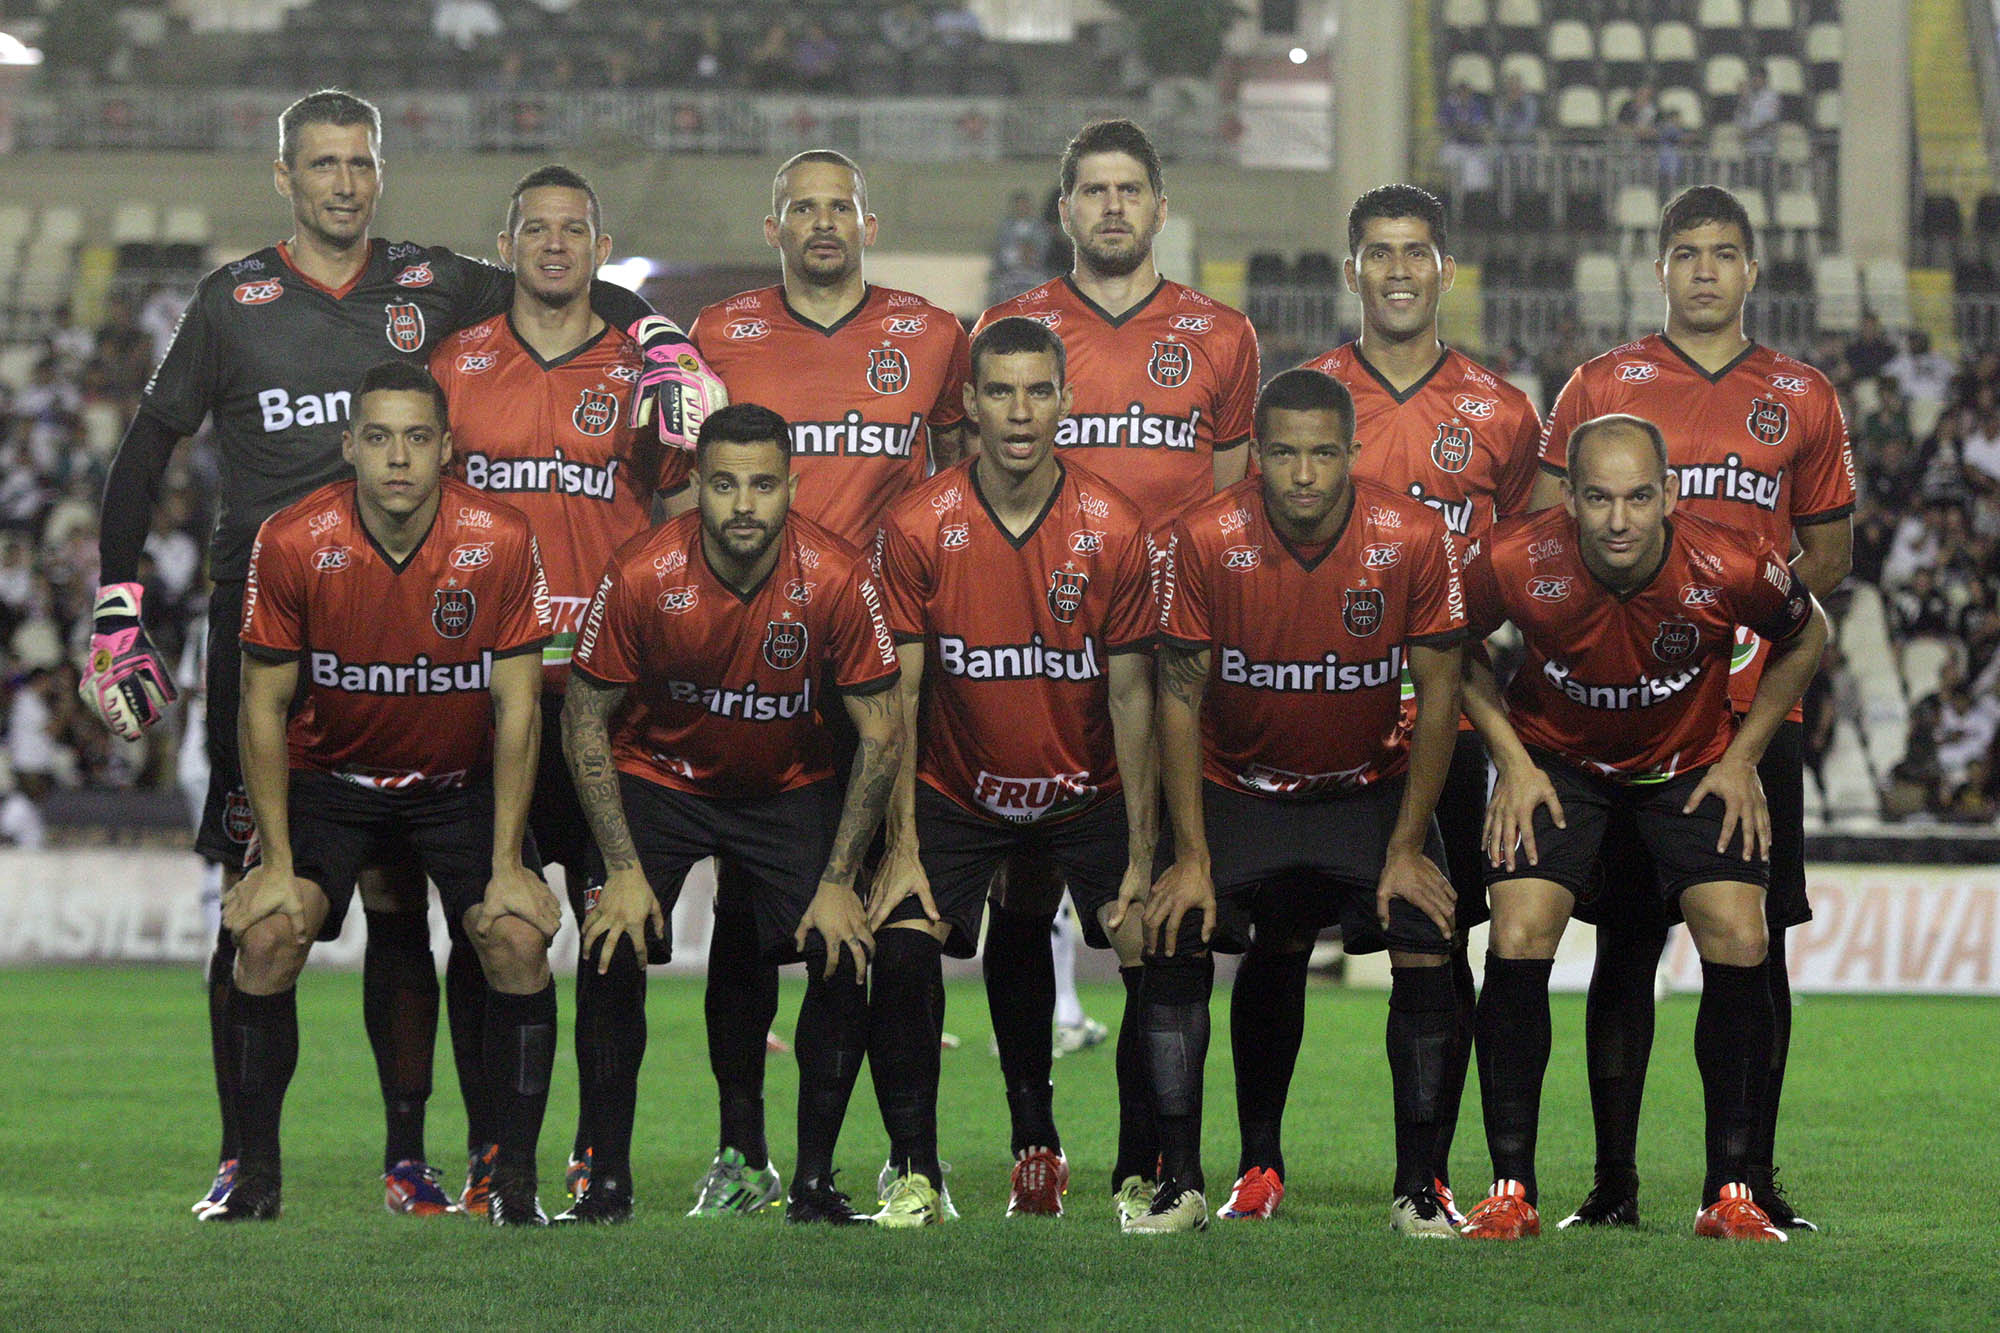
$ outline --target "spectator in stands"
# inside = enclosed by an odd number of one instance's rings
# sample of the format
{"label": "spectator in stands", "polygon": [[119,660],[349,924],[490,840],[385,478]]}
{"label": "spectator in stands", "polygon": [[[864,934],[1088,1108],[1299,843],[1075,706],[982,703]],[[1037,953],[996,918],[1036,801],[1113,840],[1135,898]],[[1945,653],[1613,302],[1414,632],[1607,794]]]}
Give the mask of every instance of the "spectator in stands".
{"label": "spectator in stands", "polygon": [[1938,770],[1937,808],[1941,814],[1961,807],[1965,787],[1983,787],[1987,776],[1986,760],[2000,732],[2000,700],[1991,691],[1975,692],[1954,658],[1951,681],[1939,689],[1940,704],[1935,733]]}
{"label": "spectator in stands", "polygon": [[1909,332],[1906,348],[1889,362],[1884,371],[1887,376],[1897,381],[1905,394],[1911,399],[1941,404],[1949,399],[1956,368],[1949,359],[1932,351],[1929,334],[1920,328]]}
{"label": "spectator in stands", "polygon": [[1764,70],[1760,67],[1751,70],[1744,85],[1738,94],[1733,120],[1742,135],[1745,148],[1752,153],[1767,155],[1774,149],[1775,128],[1782,115],[1782,103],[1778,93],[1770,85]]}
{"label": "spectator in stands", "polygon": [[1951,604],[1939,584],[1936,572],[1929,564],[1918,566],[1910,575],[1908,582],[1893,586],[1888,592],[1888,609],[1891,627],[1899,640],[1905,641],[1920,637],[1949,638],[1952,630],[1953,616]]}
{"label": "spectator in stands", "polygon": [[1439,152],[1440,165],[1452,176],[1455,188],[1462,191],[1483,191],[1491,188],[1494,174],[1490,144],[1492,117],[1486,100],[1462,82],[1452,84],[1438,110],[1438,126],[1443,137]]}
{"label": "spectator in stands", "polygon": [[37,806],[56,787],[63,763],[58,747],[60,701],[54,697],[53,686],[60,681],[57,672],[43,665],[30,669],[15,688],[7,719],[8,757],[17,790]]}
{"label": "spectator in stands", "polygon": [[1908,441],[1911,437],[1911,426],[1908,400],[1899,382],[1892,377],[1883,376],[1876,405],[1864,414],[1855,440],[1877,445],[1891,441]]}
{"label": "spectator in stands", "polygon": [[1976,406],[1956,414],[1961,422],[1969,420],[1959,444],[1957,460],[1961,466],[1964,483],[1977,494],[1994,495],[2000,492],[2000,405],[1992,388],[1981,387]]}
{"label": "spectator in stands", "polygon": [[1825,332],[1818,335],[1812,350],[1805,359],[1828,378],[1845,399],[1850,392],[1854,377],[1845,359],[1845,344],[1837,333]]}
{"label": "spectator in stands", "polygon": [[1527,89],[1518,73],[1509,73],[1505,78],[1502,96],[1495,111],[1495,126],[1499,139],[1504,143],[1518,144],[1533,142],[1541,127],[1541,105],[1539,97]]}
{"label": "spectator in stands", "polygon": [[1660,114],[1655,85],[1650,79],[1638,85],[1616,114],[1616,127],[1621,135],[1640,143],[1651,142],[1655,136]]}
{"label": "spectator in stands", "polygon": [[1898,353],[1898,348],[1886,333],[1878,316],[1871,310],[1864,310],[1855,337],[1845,346],[1844,353],[1847,364],[1854,377],[1859,380],[1872,379],[1880,375]]}
{"label": "spectator in stands", "polygon": [[1001,221],[994,240],[988,282],[987,306],[997,305],[1038,285],[1052,275],[1045,267],[1049,240],[1048,229],[1037,211],[1033,194],[1026,190],[1016,190],[1010,195],[1008,211]]}
{"label": "spectator in stands", "polygon": [[463,51],[470,52],[484,39],[501,36],[506,28],[491,0],[435,0],[432,22],[433,35]]}
{"label": "spectator in stands", "polygon": [[791,56],[792,76],[802,88],[814,91],[829,91],[841,82],[843,54],[841,46],[829,36],[824,26],[816,20],[809,21],[792,45]]}
{"label": "spectator in stands", "polygon": [[1663,193],[1678,190],[1683,184],[1684,148],[1689,138],[1689,132],[1676,111],[1670,108],[1662,108],[1655,120],[1654,134],[1658,149],[1656,173],[1659,186]]}

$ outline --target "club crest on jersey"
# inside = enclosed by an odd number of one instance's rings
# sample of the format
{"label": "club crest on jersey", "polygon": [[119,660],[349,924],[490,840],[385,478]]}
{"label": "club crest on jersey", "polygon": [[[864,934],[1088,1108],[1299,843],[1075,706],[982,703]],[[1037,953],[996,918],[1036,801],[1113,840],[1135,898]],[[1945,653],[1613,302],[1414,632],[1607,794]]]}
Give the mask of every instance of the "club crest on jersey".
{"label": "club crest on jersey", "polygon": [[1573,580],[1571,576],[1544,576],[1531,576],[1527,586],[1528,595],[1537,600],[1552,603],[1564,600],[1570,595]]}
{"label": "club crest on jersey", "polygon": [[1380,588],[1350,589],[1343,590],[1342,611],[1343,622],[1349,633],[1356,637],[1367,637],[1375,633],[1382,623],[1385,607],[1385,595]]}
{"label": "club crest on jersey", "polygon": [[794,668],[805,658],[808,641],[808,630],[802,622],[787,620],[768,621],[762,645],[763,659],[776,670],[787,670]]}
{"label": "club crest on jersey", "polygon": [[1431,458],[1439,468],[1450,473],[1463,472],[1473,456],[1473,434],[1469,427],[1440,423],[1430,449]]}
{"label": "club crest on jersey", "polygon": [[249,306],[260,305],[278,299],[283,293],[283,283],[274,279],[243,282],[235,288],[232,294],[237,303]]}
{"label": "club crest on jersey", "polygon": [[397,285],[409,288],[416,288],[430,285],[435,278],[429,263],[425,262],[402,269],[393,280]]}
{"label": "club crest on jersey", "polygon": [[1455,412],[1462,416],[1479,421],[1484,421],[1492,418],[1497,406],[1496,401],[1467,394],[1461,394],[1454,397],[1453,407]]}
{"label": "club crest on jersey", "polygon": [[393,347],[402,352],[413,353],[422,349],[425,336],[425,321],[420,307],[413,303],[391,303],[384,306],[386,318],[385,335]]}
{"label": "club crest on jersey", "polygon": [[1191,374],[1191,357],[1186,345],[1170,341],[1153,341],[1152,353],[1147,366],[1148,377],[1162,388],[1175,389],[1186,383]]}
{"label": "club crest on jersey", "polygon": [[1651,646],[1654,656],[1663,663],[1672,664],[1683,662],[1693,655],[1699,644],[1699,632],[1696,626],[1686,621],[1662,621]]}
{"label": "club crest on jersey", "polygon": [[460,588],[435,589],[432,616],[433,626],[439,635],[447,639],[461,639],[469,632],[475,616],[476,600],[470,589]]}
{"label": "club crest on jersey", "polygon": [[771,328],[766,320],[754,318],[746,318],[730,322],[725,328],[724,334],[727,339],[737,341],[754,341],[767,337]]}
{"label": "club crest on jersey", "polygon": [[238,786],[227,790],[222,818],[222,824],[225,834],[233,842],[240,844],[249,844],[255,830],[253,813],[244,790]]}
{"label": "club crest on jersey", "polygon": [[1052,613],[1058,621],[1066,625],[1073,623],[1082,603],[1090,580],[1088,574],[1066,567],[1050,573],[1047,601]]}
{"label": "club crest on jersey", "polygon": [[584,388],[580,394],[579,402],[573,410],[572,421],[578,431],[586,436],[598,436],[608,433],[616,423],[618,414],[617,398],[611,393]]}
{"label": "club crest on jersey", "polygon": [[1649,362],[1621,362],[1616,369],[1617,378],[1623,383],[1646,383],[1656,378],[1659,372],[1656,364]]}
{"label": "club crest on jersey", "polygon": [[1770,399],[1754,398],[1745,424],[1751,436],[1762,444],[1773,446],[1780,444],[1787,436],[1789,424],[1789,411],[1785,404]]}
{"label": "club crest on jersey", "polygon": [[896,347],[870,349],[867,381],[872,389],[879,394],[889,395],[901,393],[908,387],[910,376],[909,362],[903,352]]}

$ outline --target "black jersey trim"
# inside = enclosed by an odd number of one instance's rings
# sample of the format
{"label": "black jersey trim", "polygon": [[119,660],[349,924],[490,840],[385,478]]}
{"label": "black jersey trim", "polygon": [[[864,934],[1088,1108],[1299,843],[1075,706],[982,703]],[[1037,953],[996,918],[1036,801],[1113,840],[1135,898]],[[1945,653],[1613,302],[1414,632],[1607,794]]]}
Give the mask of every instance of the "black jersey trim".
{"label": "black jersey trim", "polygon": [[1363,354],[1359,341],[1353,344],[1355,361],[1391,398],[1399,406],[1404,405],[1422,391],[1443,368],[1450,357],[1450,349],[1440,344],[1440,352],[1436,362],[1415,381],[1408,390],[1399,393],[1387,379]]}
{"label": "black jersey trim", "polygon": [[970,486],[984,511],[1000,535],[1017,551],[1022,550],[1035,535],[1055,506],[1067,482],[1067,469],[1057,458],[1058,479],[1042,509],[1018,538],[1014,537],[989,504],[979,483],[979,472],[976,464],[969,469],[971,480]]}
{"label": "black jersey trim", "polygon": [[614,681],[596,674],[578,665],[572,660],[569,670],[571,677],[580,677],[594,686],[609,690],[614,689],[624,690],[631,688],[637,681]]}
{"label": "black jersey trim", "polygon": [[1082,291],[1077,285],[1071,275],[1065,274],[1060,279],[1084,306],[1114,328],[1119,328],[1146,310],[1165,288],[1167,281],[1164,277],[1159,277],[1157,285],[1122,315],[1114,316]]}
{"label": "black jersey trim", "polygon": [[1356,506],[1356,498],[1350,490],[1348,509],[1334,533],[1317,556],[1309,561],[1302,556],[1297,546],[1279,530],[1276,524],[1271,521],[1268,510],[1268,501],[1263,502],[1265,509],[1265,522],[1287,554],[1305,572],[1310,574],[1316,570],[1341,542],[1349,528]]}
{"label": "black jersey trim", "polygon": [[892,637],[897,646],[926,643],[929,635],[922,633],[914,634],[896,631],[892,631]]}
{"label": "black jersey trim", "polygon": [[783,287],[779,288],[780,301],[783,308],[792,319],[804,327],[827,337],[831,337],[860,315],[869,304],[876,289],[870,284],[864,284],[862,299],[849,312],[831,324],[823,325],[804,316],[793,307]]}
{"label": "black jersey trim", "polygon": [[1558,479],[1567,479],[1566,466],[1559,466],[1542,459],[1538,459],[1538,466],[1545,473]]}
{"label": "black jersey trim", "polygon": [[1663,332],[1659,337],[1661,343],[1670,349],[1692,369],[1712,385],[1718,384],[1746,360],[1761,348],[1755,340],[1749,340],[1745,348],[1718,371],[1710,373]]}
{"label": "black jersey trim", "polygon": [[544,360],[520,331],[509,310],[504,317],[509,331],[523,351],[544,372],[554,371],[568,364],[594,348],[611,333],[611,326],[608,322],[597,332],[569,351],[551,359]]}
{"label": "black jersey trim", "polygon": [[439,502],[425,531],[406,557],[400,562],[391,557],[369,529],[362,515],[357,490],[352,498],[357,524],[366,540],[394,575],[400,576],[423,551],[438,525],[438,517],[443,507],[441,489],[439,495]]}
{"label": "black jersey trim", "polygon": [[1153,653],[1157,647],[1159,635],[1149,634],[1140,638],[1116,644],[1106,644],[1107,656],[1135,653]]}
{"label": "black jersey trim", "polygon": [[298,662],[304,658],[304,650],[289,650],[258,644],[239,638],[239,647],[242,652],[261,662],[271,665],[281,665]]}
{"label": "black jersey trim", "polygon": [[553,636],[543,636],[509,648],[493,651],[495,661],[533,653],[538,654],[552,641]]}
{"label": "black jersey trim", "polygon": [[1465,642],[1470,636],[1470,627],[1460,627],[1431,634],[1406,636],[1405,643],[1431,648],[1443,649],[1454,647]]}
{"label": "black jersey trim", "polygon": [[1622,605],[1627,604],[1649,589],[1666,567],[1673,553],[1675,530],[1670,519],[1663,519],[1665,538],[1658,563],[1642,581],[1638,582],[1629,592],[1621,592],[1599,577],[1582,558],[1579,550],[1578,562],[1588,576]]}
{"label": "black jersey trim", "polygon": [[1160,646],[1170,646],[1192,652],[1213,652],[1214,643],[1213,639],[1191,639],[1169,633],[1162,632],[1155,637]]}
{"label": "black jersey trim", "polygon": [[876,678],[853,685],[846,685],[835,682],[835,692],[844,697],[869,697],[892,688],[900,682],[900,669]]}
{"label": "black jersey trim", "polygon": [[1227,441],[1217,441],[1212,446],[1212,451],[1217,453],[1229,451],[1249,443],[1253,437],[1251,434],[1247,433]]}
{"label": "black jersey trim", "polygon": [[[768,584],[776,572],[781,560],[774,560],[769,570],[746,592],[739,591],[720,575],[709,558],[705,541],[698,538],[697,543],[700,548],[704,566],[719,585],[743,606],[749,606]],[[782,534],[778,540],[786,540],[791,535],[787,532]]]}
{"label": "black jersey trim", "polygon": [[1832,522],[1851,516],[1856,507],[1855,503],[1851,502],[1834,508],[1808,515],[1792,515],[1793,528],[1817,526]]}

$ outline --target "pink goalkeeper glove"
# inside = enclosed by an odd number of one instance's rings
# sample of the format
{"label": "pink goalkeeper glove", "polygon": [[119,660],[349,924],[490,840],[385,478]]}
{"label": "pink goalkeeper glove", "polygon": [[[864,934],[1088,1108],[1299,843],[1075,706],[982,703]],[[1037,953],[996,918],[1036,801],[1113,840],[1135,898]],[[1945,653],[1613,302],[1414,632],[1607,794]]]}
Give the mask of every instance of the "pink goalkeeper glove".
{"label": "pink goalkeeper glove", "polygon": [[167,706],[177,698],[177,690],[159,652],[146,634],[140,619],[141,585],[133,582],[100,586],[93,609],[93,632],[78,694],[111,732],[128,741],[138,740],[144,730],[161,720]]}
{"label": "pink goalkeeper glove", "polygon": [[626,332],[639,344],[645,363],[638,382],[634,423],[640,427],[654,422],[661,442],[672,449],[693,450],[702,423],[710,413],[728,404],[728,394],[721,380],[707,366],[685,333],[665,316],[649,315],[635,322]]}

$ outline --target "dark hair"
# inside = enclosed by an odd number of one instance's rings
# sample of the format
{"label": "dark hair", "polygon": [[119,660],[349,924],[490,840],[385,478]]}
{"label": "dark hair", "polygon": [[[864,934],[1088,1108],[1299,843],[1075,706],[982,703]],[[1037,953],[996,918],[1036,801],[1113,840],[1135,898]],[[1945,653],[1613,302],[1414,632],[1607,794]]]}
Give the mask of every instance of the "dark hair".
{"label": "dark hair", "polygon": [[783,459],[785,468],[789,472],[790,444],[788,423],[781,415],[767,407],[751,402],[732,403],[708,416],[699,429],[695,451],[695,465],[698,470],[715,446],[723,444],[745,444],[774,443]]}
{"label": "dark hair", "polygon": [[1375,219],[1418,218],[1428,225],[1433,242],[1442,254],[1447,245],[1447,217],[1445,203],[1432,193],[1417,186],[1404,183],[1393,183],[1375,187],[1358,197],[1349,212],[1347,229],[1349,254],[1357,254],[1368,222]]}
{"label": "dark hair", "polygon": [[822,163],[845,168],[853,174],[855,190],[864,212],[866,208],[866,184],[863,172],[856,162],[845,154],[831,148],[816,148],[803,151],[788,159],[778,170],[774,177],[772,189],[772,212],[774,216],[779,213],[790,173],[799,166],[810,163]]}
{"label": "dark hair", "polygon": [[969,359],[972,380],[976,383],[982,357],[1026,353],[1049,353],[1054,359],[1058,386],[1066,380],[1066,350],[1060,337],[1051,329],[1038,321],[1021,316],[1008,316],[987,326],[971,341]]}
{"label": "dark hair", "polygon": [[379,111],[372,103],[339,89],[326,88],[298,99],[282,112],[279,121],[279,158],[288,168],[294,165],[297,137],[303,126],[315,124],[338,126],[367,125],[372,145],[379,147],[381,137],[381,123]]}
{"label": "dark hair", "polygon": [[1656,424],[1647,419],[1629,414],[1613,413],[1595,417],[1576,426],[1568,437],[1566,457],[1566,474],[1574,486],[1583,443],[1588,435],[1614,429],[1636,430],[1648,439],[1662,475],[1668,471],[1668,451],[1663,433]]}
{"label": "dark hair", "polygon": [[1111,152],[1125,153],[1144,165],[1152,189],[1157,194],[1165,193],[1159,154],[1143,129],[1129,119],[1104,119],[1087,124],[1067,145],[1061,159],[1060,178],[1062,195],[1068,196],[1074,190],[1080,159],[1086,155]]}
{"label": "dark hair", "polygon": [[1263,440],[1267,415],[1274,410],[1297,411],[1315,411],[1330,410],[1336,413],[1343,434],[1351,440],[1355,425],[1355,412],[1352,398],[1347,388],[1338,380],[1320,371],[1302,367],[1281,373],[1268,382],[1259,393],[1255,404],[1253,420],[1258,440]]}
{"label": "dark hair", "polygon": [[580,173],[560,164],[547,164],[522,177],[513,188],[508,207],[505,230],[512,237],[521,223],[521,196],[530,189],[550,187],[573,189],[585,194],[588,201],[588,217],[593,233],[601,233],[602,225],[599,201],[593,189]]}
{"label": "dark hair", "polygon": [[420,362],[391,359],[376,363],[364,373],[354,396],[354,408],[358,410],[361,399],[373,392],[415,392],[427,394],[433,403],[440,428],[448,428],[448,403],[443,390],[427,369]]}
{"label": "dark hair", "polygon": [[1658,234],[1658,254],[1664,258],[1674,235],[1708,223],[1732,224],[1740,229],[1747,258],[1755,258],[1755,234],[1745,208],[1733,193],[1723,187],[1711,184],[1702,184],[1689,187],[1670,200],[1663,211]]}

